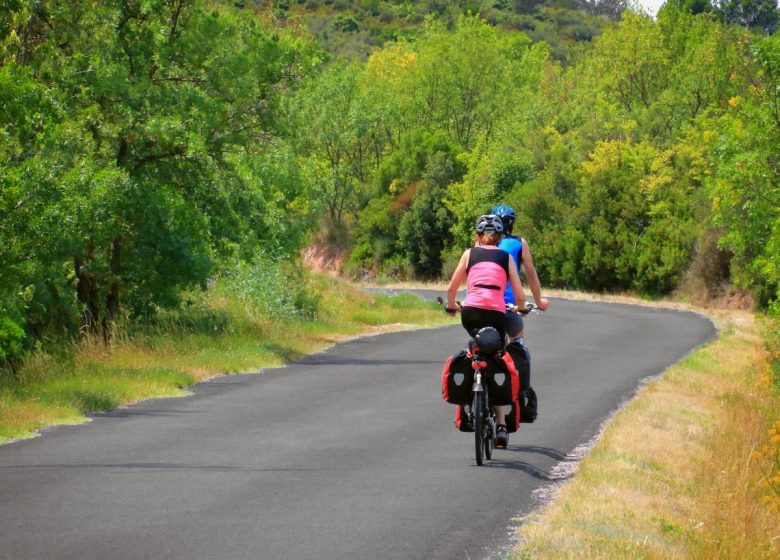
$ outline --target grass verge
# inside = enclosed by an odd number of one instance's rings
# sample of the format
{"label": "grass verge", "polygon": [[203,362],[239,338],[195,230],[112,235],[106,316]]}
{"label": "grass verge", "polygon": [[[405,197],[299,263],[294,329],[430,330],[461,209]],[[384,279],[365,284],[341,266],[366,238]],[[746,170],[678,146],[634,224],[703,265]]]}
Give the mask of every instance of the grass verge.
{"label": "grass verge", "polygon": [[292,319],[273,319],[252,303],[237,297],[235,292],[223,285],[215,286],[184,311],[162,314],[154,323],[142,326],[132,325],[117,332],[110,348],[97,341],[86,340],[60,344],[55,354],[40,351],[27,360],[15,377],[0,374],[0,443],[33,436],[42,428],[56,424],[71,424],[85,421],[88,413],[105,411],[147,398],[188,394],[185,387],[217,375],[240,372],[256,372],[297,358],[353,336],[441,324],[449,321],[436,305],[406,294],[396,296],[368,295],[348,284],[328,277],[306,276],[307,293],[319,295],[316,317]]}
{"label": "grass verge", "polygon": [[510,559],[610,558],[653,559],[772,559],[780,557],[780,396],[773,386],[772,359],[777,352],[766,347],[765,325],[747,312],[717,312],[714,317],[721,329],[719,338],[688,356],[641,390],[636,398],[608,422],[598,442],[583,460],[576,476],[561,486],[552,502],[530,517],[519,530],[520,540]]}

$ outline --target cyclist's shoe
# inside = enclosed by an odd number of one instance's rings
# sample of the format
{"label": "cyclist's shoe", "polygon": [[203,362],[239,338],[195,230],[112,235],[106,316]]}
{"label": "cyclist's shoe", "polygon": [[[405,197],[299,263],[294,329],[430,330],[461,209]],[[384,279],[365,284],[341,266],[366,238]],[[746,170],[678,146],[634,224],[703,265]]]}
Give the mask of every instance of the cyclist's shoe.
{"label": "cyclist's shoe", "polygon": [[498,448],[505,449],[508,444],[508,433],[506,425],[498,425],[496,428],[496,438],[495,447]]}

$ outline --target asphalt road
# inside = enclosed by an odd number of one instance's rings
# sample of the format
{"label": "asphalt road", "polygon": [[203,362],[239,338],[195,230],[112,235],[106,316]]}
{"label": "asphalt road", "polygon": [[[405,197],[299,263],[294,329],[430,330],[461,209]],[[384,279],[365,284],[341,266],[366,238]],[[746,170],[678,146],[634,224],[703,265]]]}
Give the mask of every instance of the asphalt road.
{"label": "asphalt road", "polygon": [[552,482],[553,467],[577,446],[595,437],[604,419],[635,392],[641,380],[658,373],[715,334],[710,321],[694,314],[624,305],[552,300],[551,311],[527,320],[528,343],[533,355],[533,384],[540,398],[540,419],[510,436],[510,445],[482,467],[475,466],[472,435],[458,432],[453,425],[454,407],[440,400],[440,374],[444,358],[463,347],[466,338],[461,326],[389,334],[353,340],[264,374],[223,377],[194,387],[192,397],[154,400],[99,416],[87,425],[51,429],[41,437],[0,446],[0,559],[182,559],[333,559],[472,559],[501,557],[510,545],[513,520],[537,507],[531,492]]}

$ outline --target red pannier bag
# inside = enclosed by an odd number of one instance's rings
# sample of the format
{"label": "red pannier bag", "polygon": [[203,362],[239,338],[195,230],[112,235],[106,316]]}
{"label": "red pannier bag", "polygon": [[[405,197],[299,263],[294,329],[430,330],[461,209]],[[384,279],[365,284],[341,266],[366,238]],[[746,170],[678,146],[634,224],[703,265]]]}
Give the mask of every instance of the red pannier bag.
{"label": "red pannier bag", "polygon": [[485,369],[487,374],[485,381],[487,387],[491,405],[510,405],[517,400],[520,382],[519,375],[511,356],[506,353],[486,361],[488,366]]}
{"label": "red pannier bag", "polygon": [[474,432],[473,424],[470,423],[468,417],[468,412],[470,409],[470,405],[464,405],[462,404],[457,406],[455,414],[455,426],[462,432]]}
{"label": "red pannier bag", "polygon": [[447,402],[454,404],[469,404],[471,400],[472,387],[474,379],[474,372],[470,355],[465,350],[449,357],[445,364],[442,375],[442,398]]}

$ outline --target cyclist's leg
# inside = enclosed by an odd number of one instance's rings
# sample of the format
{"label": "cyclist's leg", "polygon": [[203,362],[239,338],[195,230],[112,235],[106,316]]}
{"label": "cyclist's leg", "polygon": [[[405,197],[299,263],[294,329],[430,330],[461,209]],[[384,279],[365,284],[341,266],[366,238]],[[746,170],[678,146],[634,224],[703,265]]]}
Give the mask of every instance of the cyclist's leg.
{"label": "cyclist's leg", "polygon": [[524,338],[524,322],[520,313],[508,311],[506,314],[506,330],[510,340],[510,343]]}
{"label": "cyclist's leg", "polygon": [[492,407],[496,417],[496,425],[506,425],[506,417],[505,412],[503,406],[494,406]]}

